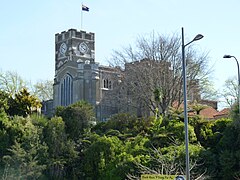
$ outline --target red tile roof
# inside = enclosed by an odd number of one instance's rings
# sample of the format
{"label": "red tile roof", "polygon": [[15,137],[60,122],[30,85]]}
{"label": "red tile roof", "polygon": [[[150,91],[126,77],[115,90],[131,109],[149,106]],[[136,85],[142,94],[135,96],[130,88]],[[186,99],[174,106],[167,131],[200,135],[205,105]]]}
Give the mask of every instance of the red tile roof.
{"label": "red tile roof", "polygon": [[[207,106],[209,107],[202,109],[204,110],[201,110],[199,114],[201,114],[199,115],[203,117],[201,118],[208,119],[216,119],[225,117],[229,117],[228,116],[230,112],[230,110],[231,109],[227,108],[222,109],[224,110],[218,111],[214,108],[211,106]],[[187,113],[191,116],[193,116],[197,113],[192,111]],[[177,102],[174,102],[173,105],[174,108],[177,108],[178,104]],[[180,108],[183,108],[183,104],[182,105],[181,103]],[[190,103],[189,106],[191,106]]]}
{"label": "red tile roof", "polygon": [[227,117],[229,115],[230,111],[230,109],[228,108],[224,108],[224,109],[220,111],[213,115],[215,119],[216,118]]}
{"label": "red tile roof", "polygon": [[217,114],[219,112],[217,110],[212,107],[208,107],[200,111],[200,115],[204,118],[209,119],[214,119],[214,114]]}

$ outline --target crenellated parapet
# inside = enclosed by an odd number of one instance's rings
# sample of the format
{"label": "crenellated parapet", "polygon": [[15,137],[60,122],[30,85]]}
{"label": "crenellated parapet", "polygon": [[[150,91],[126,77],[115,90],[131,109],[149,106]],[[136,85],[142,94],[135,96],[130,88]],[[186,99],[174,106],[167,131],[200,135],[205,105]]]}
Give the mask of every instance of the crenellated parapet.
{"label": "crenellated parapet", "polygon": [[64,41],[71,38],[75,38],[82,39],[90,41],[94,41],[95,39],[95,34],[91,32],[87,33],[86,31],[79,31],[75,29],[70,29],[67,31],[63,31],[60,33],[55,34],[55,42],[59,42]]}

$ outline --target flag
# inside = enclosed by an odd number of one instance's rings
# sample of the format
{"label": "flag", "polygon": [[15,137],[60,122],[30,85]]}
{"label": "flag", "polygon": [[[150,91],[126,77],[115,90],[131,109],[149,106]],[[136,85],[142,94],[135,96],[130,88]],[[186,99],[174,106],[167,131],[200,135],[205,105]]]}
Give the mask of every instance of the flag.
{"label": "flag", "polygon": [[88,7],[84,5],[82,5],[82,11],[89,11],[89,7]]}

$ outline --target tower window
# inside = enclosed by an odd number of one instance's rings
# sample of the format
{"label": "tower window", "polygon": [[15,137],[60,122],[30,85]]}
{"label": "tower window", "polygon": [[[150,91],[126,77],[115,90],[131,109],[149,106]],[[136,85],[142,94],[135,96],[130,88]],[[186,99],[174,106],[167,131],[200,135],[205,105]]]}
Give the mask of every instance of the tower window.
{"label": "tower window", "polygon": [[111,80],[107,79],[104,79],[103,82],[103,88],[110,89],[112,89],[112,84]]}
{"label": "tower window", "polygon": [[61,90],[61,105],[63,106],[67,106],[73,103],[73,85],[72,78],[68,73],[61,81],[61,86],[60,84]]}

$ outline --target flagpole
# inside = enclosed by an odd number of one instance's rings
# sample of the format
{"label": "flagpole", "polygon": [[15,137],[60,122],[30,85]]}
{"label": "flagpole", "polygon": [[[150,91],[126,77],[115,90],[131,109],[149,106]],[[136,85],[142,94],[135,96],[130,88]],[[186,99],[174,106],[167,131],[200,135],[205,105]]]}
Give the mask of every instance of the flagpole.
{"label": "flagpole", "polygon": [[83,27],[83,11],[87,11],[88,12],[89,11],[89,7],[86,6],[82,4],[81,11],[81,31]]}
{"label": "flagpole", "polygon": [[82,6],[83,8],[83,4],[82,2],[81,11],[81,31],[82,29],[82,25],[83,17],[83,13]]}

